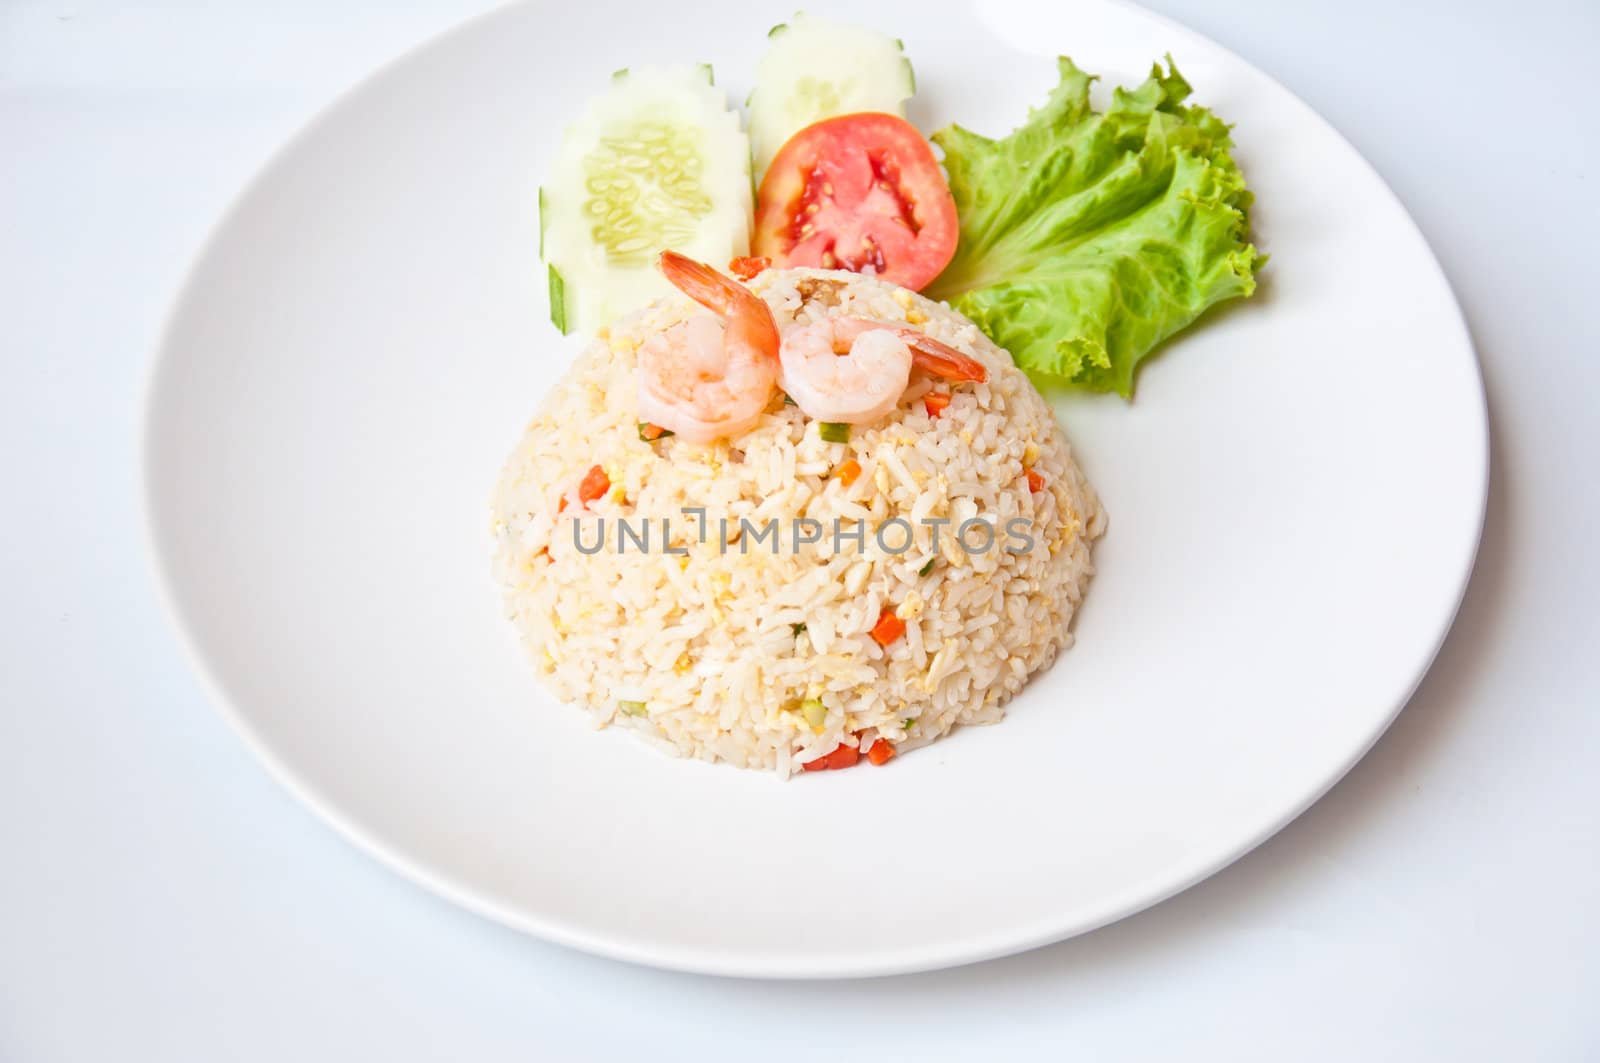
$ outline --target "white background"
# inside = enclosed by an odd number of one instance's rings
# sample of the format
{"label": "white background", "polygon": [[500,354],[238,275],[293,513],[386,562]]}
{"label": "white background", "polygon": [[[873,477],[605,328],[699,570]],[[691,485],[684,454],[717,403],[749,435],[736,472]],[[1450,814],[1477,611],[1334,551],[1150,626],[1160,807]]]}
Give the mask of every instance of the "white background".
{"label": "white background", "polygon": [[[1370,158],[1415,215],[1453,282],[1479,346],[1491,407],[1493,479],[1481,557],[1459,620],[1434,669],[1389,735],[1331,794],[1276,838],[1222,874],[1155,909],[1073,942],[955,971],[854,983],[780,984],[711,979],[634,968],[548,946],[454,909],[360,855],[275,785],[208,705],[160,616],[140,545],[134,446],[139,391],[161,317],[206,229],[264,157],[335,94],[387,59],[488,5],[477,1],[163,4],[0,0],[0,828],[0,1062],[60,1060],[924,1059],[1553,1059],[1600,1059],[1600,648],[1595,459],[1600,456],[1600,222],[1592,73],[1600,16],[1592,4],[1206,3],[1164,0],[1152,5],[1237,50],[1318,108]],[[1351,369],[1383,387],[1383,369],[1351,351]]]}

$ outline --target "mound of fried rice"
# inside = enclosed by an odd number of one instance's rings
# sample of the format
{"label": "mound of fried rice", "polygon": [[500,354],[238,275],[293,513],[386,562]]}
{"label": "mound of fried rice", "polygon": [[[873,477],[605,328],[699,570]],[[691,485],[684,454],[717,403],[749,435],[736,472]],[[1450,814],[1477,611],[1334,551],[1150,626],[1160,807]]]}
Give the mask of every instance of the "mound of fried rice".
{"label": "mound of fried rice", "polygon": [[[642,437],[636,410],[636,350],[648,336],[703,310],[681,295],[662,300],[617,323],[593,342],[553,386],[505,466],[491,500],[495,569],[508,614],[554,695],[590,712],[598,726],[623,726],[670,753],[790,774],[844,745],[866,750],[883,738],[900,752],[928,743],[960,724],[997,722],[1007,701],[1072,642],[1070,623],[1092,573],[1090,550],[1106,519],[1047,404],[1009,357],[959,313],[887,282],[843,271],[768,269],[749,283],[772,307],[780,329],[835,314],[910,325],[968,354],[988,367],[988,382],[951,385],[916,371],[896,411],[874,424],[853,426],[845,444],[822,440],[818,424],[777,393],[758,425],[744,436],[707,445]],[[974,517],[994,526],[994,546],[985,552],[963,548],[953,530]],[[895,555],[878,543],[875,529],[895,516],[912,526],[911,547]],[[827,528],[820,541],[792,548],[791,526],[804,516]],[[904,623],[904,633],[882,646],[871,632],[887,610]],[[583,502],[579,485],[597,464],[605,475],[605,495]],[[648,549],[618,534],[617,518],[648,529]],[[777,544],[741,532],[741,517],[753,528],[777,519]],[[949,407],[932,417],[922,401],[929,390],[951,391]],[[1015,517],[1027,522],[1033,549],[1005,534]],[[851,458],[861,471],[848,486],[837,472]],[[906,539],[899,525],[884,535],[891,550]],[[859,545],[848,531],[858,520],[866,531]]]}

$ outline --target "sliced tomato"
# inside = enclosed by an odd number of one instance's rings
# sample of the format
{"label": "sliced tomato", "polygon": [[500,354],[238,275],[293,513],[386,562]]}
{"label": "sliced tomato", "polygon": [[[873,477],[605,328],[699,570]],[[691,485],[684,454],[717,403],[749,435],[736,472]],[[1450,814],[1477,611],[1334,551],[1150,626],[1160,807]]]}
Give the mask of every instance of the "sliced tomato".
{"label": "sliced tomato", "polygon": [[808,266],[869,272],[911,289],[921,289],[941,272],[955,252],[958,235],[956,207],[929,143],[905,120],[886,113],[859,113],[826,119],[799,130],[779,151],[759,186],[753,254],[770,258],[776,266]]}

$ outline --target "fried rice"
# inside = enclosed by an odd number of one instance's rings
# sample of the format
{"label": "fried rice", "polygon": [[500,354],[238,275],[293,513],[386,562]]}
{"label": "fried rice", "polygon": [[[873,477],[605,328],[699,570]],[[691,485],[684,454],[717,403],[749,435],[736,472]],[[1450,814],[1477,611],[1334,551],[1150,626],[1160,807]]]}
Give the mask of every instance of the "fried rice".
{"label": "fried rice", "polygon": [[[987,382],[951,385],[915,371],[895,411],[875,423],[851,426],[846,443],[825,441],[820,425],[777,394],[755,428],[737,438],[701,446],[673,437],[646,439],[636,412],[636,351],[646,338],[702,310],[683,295],[666,298],[614,324],[587,347],[551,389],[504,467],[492,497],[493,567],[509,614],[543,680],[558,698],[589,711],[598,726],[623,726],[670,753],[790,774],[844,747],[905,752],[965,724],[998,722],[1009,699],[1072,642],[1071,621],[1092,574],[1091,544],[1105,529],[1105,516],[1049,407],[1008,355],[949,307],[869,276],[812,269],[768,270],[748,283],[771,307],[780,329],[828,316],[862,317],[916,328],[978,360],[989,370]],[[887,614],[905,626],[886,646],[872,632]],[[924,404],[929,391],[950,392],[943,411]],[[860,473],[839,475],[852,459]]]}

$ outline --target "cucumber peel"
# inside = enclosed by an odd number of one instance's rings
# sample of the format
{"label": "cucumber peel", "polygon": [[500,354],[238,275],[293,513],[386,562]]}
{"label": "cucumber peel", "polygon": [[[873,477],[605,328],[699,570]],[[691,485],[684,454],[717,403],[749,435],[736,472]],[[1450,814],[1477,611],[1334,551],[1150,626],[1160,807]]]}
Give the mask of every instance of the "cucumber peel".
{"label": "cucumber peel", "polygon": [[567,324],[567,312],[564,283],[558,270],[553,265],[548,267],[548,287],[550,314],[552,322],[558,330],[565,334],[569,331]]}

